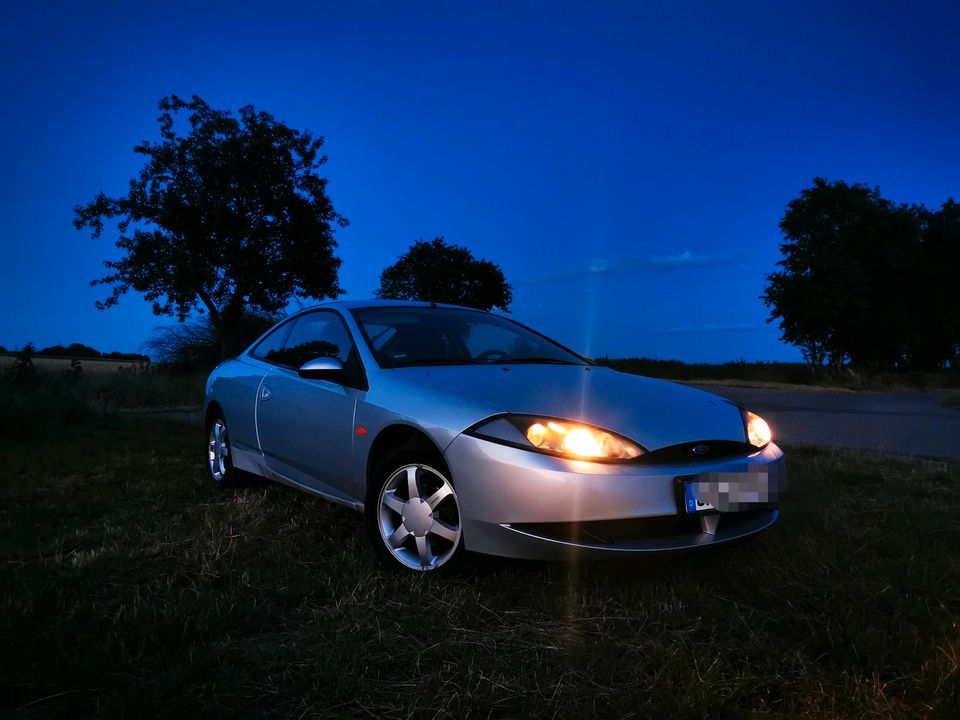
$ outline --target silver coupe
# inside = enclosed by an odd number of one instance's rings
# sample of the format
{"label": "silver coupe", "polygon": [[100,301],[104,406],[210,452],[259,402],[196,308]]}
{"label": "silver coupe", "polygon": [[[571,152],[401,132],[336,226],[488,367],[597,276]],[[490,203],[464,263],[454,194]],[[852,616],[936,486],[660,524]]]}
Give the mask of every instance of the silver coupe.
{"label": "silver coupe", "polygon": [[217,366],[205,384],[209,470],[216,483],[229,484],[245,471],[310,492],[363,512],[375,551],[386,564],[419,572],[451,567],[466,551],[517,558],[556,559],[607,557],[709,546],[743,538],[771,526],[778,517],[778,500],[786,481],[785,461],[765,420],[727,400],[696,389],[600,367],[544,336],[504,316],[453,306],[399,301],[330,302],[285,318],[237,357]]}

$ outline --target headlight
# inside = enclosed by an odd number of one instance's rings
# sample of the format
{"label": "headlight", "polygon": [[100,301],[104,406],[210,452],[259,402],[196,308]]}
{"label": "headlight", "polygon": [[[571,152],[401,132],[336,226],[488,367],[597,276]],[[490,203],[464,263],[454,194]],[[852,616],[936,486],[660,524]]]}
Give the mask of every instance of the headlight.
{"label": "headlight", "polygon": [[645,452],[642,447],[623,437],[597,427],[569,421],[531,416],[511,415],[493,419],[473,429],[470,433],[483,438],[528,449],[580,459],[607,460],[632,460]]}
{"label": "headlight", "polygon": [[772,439],[772,431],[768,424],[764,419],[752,412],[748,411],[744,411],[745,428],[748,442],[755,447],[761,448],[767,445]]}

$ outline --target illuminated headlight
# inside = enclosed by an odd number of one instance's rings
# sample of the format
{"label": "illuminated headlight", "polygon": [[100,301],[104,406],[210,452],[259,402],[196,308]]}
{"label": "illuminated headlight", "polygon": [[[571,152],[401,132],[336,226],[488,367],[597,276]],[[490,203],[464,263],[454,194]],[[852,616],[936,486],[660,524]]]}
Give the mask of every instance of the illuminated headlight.
{"label": "illuminated headlight", "polygon": [[629,440],[606,430],[585,424],[548,418],[515,415],[496,418],[474,429],[471,434],[491,440],[548,453],[581,459],[604,460],[631,460],[644,453],[643,448]]}
{"label": "illuminated headlight", "polygon": [[767,445],[772,439],[772,431],[768,424],[764,419],[752,412],[748,411],[744,411],[745,426],[748,443],[756,447],[761,448]]}

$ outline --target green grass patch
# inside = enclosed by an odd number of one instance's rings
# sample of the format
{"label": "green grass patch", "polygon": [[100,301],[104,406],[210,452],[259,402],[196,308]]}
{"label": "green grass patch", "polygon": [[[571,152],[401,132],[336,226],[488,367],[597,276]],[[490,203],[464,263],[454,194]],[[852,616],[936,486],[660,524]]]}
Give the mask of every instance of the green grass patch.
{"label": "green grass patch", "polygon": [[960,392],[951,392],[953,393],[948,393],[944,399],[943,403],[945,406],[957,409],[960,409]]}
{"label": "green grass patch", "polygon": [[960,524],[960,466],[939,462],[895,459],[859,452],[801,449],[790,452],[791,479],[809,508],[788,508],[779,524],[750,542],[710,551],[628,562],[571,565],[477,560],[449,579],[387,574],[373,561],[357,514],[303,493],[267,484],[219,492],[204,477],[201,433],[185,425],[129,417],[124,422],[92,423],[33,442],[2,441],[0,459],[0,712],[18,710],[18,717],[76,716],[164,716],[467,717],[956,717],[960,695]]}

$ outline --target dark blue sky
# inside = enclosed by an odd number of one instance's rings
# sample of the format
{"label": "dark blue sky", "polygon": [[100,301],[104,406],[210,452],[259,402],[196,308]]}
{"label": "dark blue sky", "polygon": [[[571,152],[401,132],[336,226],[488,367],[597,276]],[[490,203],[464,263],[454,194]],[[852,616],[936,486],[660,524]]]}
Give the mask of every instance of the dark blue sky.
{"label": "dark blue sky", "polygon": [[156,137],[156,101],[167,93],[198,94],[217,108],[252,103],[294,126],[325,135],[331,196],[352,225],[338,234],[347,298],[371,297],[381,271],[415,239],[440,235],[500,264],[514,287],[513,316],[588,354],[633,355],[691,360],[794,359],[800,355],[781,343],[758,296],[779,255],[778,221],[787,202],[817,175],[878,185],[890,199],[935,205],[960,192],[960,10],[952,4],[884,3],[397,3],[39,3],[28,0],[0,6],[0,132],[2,237],[0,344],[85,342],[104,350],[137,350],[159,320],[136,293],[105,313],[93,308],[104,289],[87,286],[115,251],[108,237],[95,241],[71,228],[72,207],[101,191],[120,194],[140,164],[131,149],[140,139]]}

